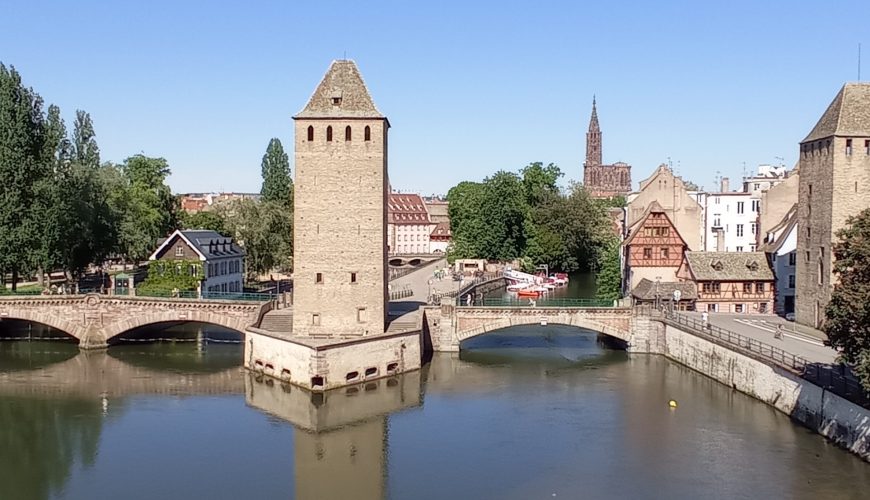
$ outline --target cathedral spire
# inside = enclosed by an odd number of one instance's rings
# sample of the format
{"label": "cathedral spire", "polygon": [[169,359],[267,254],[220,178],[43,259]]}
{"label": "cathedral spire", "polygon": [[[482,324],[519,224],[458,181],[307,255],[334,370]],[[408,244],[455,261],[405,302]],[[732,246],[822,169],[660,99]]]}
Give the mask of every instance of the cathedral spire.
{"label": "cathedral spire", "polygon": [[590,166],[597,166],[602,164],[602,153],[601,134],[598,121],[596,100],[594,95],[593,100],[592,113],[587,134],[586,157],[585,165]]}

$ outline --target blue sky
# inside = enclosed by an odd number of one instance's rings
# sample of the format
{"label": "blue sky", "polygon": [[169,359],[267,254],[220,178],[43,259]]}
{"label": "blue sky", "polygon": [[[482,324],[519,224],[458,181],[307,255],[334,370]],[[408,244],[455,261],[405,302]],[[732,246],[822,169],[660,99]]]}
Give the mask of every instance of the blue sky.
{"label": "blue sky", "polygon": [[118,161],[137,152],[167,158],[173,172],[169,182],[174,191],[260,191],[260,161],[271,136],[293,149],[291,116],[301,110],[331,61],[346,56],[357,61],[378,108],[391,119],[390,176],[394,189],[442,194],[461,180],[479,180],[500,169],[516,170],[533,161],[558,163],[569,180],[580,180],[592,95],[597,95],[606,162],[624,161],[632,164],[634,185],[669,158],[680,175],[711,188],[717,171],[734,179],[761,163],[795,164],[799,141],[808,133],[844,82],[857,80],[857,44],[863,43],[865,80],[870,79],[870,33],[866,2],[743,1],[715,2],[538,2],[366,1],[131,2],[0,0],[0,61],[14,66],[48,103],[58,104],[70,128],[77,108],[91,112],[104,160]]}

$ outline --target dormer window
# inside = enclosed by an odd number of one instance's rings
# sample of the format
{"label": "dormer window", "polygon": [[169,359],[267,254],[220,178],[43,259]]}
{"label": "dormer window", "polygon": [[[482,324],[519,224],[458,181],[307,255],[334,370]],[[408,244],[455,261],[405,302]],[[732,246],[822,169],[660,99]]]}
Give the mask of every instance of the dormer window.
{"label": "dormer window", "polygon": [[340,106],[342,101],[342,91],[340,90],[334,90],[331,95],[331,101],[333,106]]}
{"label": "dormer window", "polygon": [[758,263],[754,261],[751,261],[746,263],[746,265],[748,269],[754,272],[758,270]]}
{"label": "dormer window", "polygon": [[725,268],[724,267],[723,263],[719,260],[715,260],[711,265],[712,268],[717,271],[721,271]]}

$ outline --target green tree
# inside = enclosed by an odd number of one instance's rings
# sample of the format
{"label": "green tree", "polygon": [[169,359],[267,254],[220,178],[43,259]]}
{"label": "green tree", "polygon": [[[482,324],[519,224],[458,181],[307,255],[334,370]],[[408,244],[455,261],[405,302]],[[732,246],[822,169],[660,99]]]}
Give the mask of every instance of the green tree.
{"label": "green tree", "polygon": [[15,289],[19,273],[36,268],[43,252],[38,242],[42,233],[38,218],[39,212],[33,209],[41,193],[40,184],[48,175],[44,154],[45,142],[45,127],[41,97],[31,89],[24,86],[18,72],[12,67],[8,68],[0,62],[0,229],[0,276],[7,271],[12,273],[12,288]]}
{"label": "green tree", "polygon": [[837,232],[838,241],[833,248],[834,262],[834,270],[838,278],[826,311],[825,331],[832,346],[840,350],[843,361],[853,366],[865,388],[870,389],[870,302],[868,298],[870,294],[870,208],[847,220],[847,226]]}
{"label": "green tree", "polygon": [[457,258],[476,258],[484,254],[482,244],[482,236],[486,228],[480,215],[483,202],[483,184],[465,181],[450,189],[447,196],[448,204],[448,212],[450,219],[452,234],[452,242],[448,252],[448,257],[451,262]]}
{"label": "green tree", "polygon": [[227,230],[246,251],[246,277],[248,281],[256,281],[260,275],[276,270],[287,271],[292,269],[293,236],[292,213],[282,203],[257,201],[244,199],[221,205],[218,209],[221,216],[225,221]]}
{"label": "green tree", "polygon": [[262,200],[266,202],[275,202],[287,207],[292,207],[293,201],[293,187],[288,156],[284,150],[281,142],[278,138],[274,138],[269,141],[266,153],[263,157],[261,165],[263,181],[261,192]]}
{"label": "green tree", "polygon": [[31,208],[35,213],[38,224],[39,236],[35,243],[37,255],[36,260],[38,285],[44,286],[44,269],[54,269],[62,264],[64,236],[72,219],[65,207],[63,193],[70,180],[70,168],[71,144],[67,137],[66,129],[57,106],[52,105],[48,108],[42,157],[46,174],[33,185],[37,193],[35,203]]}
{"label": "green tree", "polygon": [[553,195],[558,194],[559,190],[556,184],[559,178],[563,176],[562,172],[556,164],[551,163],[544,167],[542,162],[534,162],[521,170],[522,181],[525,192],[526,202],[529,207],[534,207],[542,203]]}
{"label": "green tree", "polygon": [[134,262],[139,262],[147,258],[154,249],[158,239],[166,236],[177,227],[177,201],[165,181],[170,172],[167,161],[163,158],[152,158],[141,154],[127,158],[121,168],[127,183],[126,200],[119,232],[120,245],[122,253]]}
{"label": "green tree", "polygon": [[603,250],[603,256],[600,260],[600,266],[596,275],[596,296],[603,299],[614,300],[621,298],[622,276],[621,277],[620,258],[621,245],[617,238],[613,238]]}
{"label": "green tree", "polygon": [[215,211],[210,210],[208,211],[202,211],[192,214],[181,212],[181,224],[184,229],[196,229],[211,230],[219,233],[223,235],[228,235],[229,233],[225,220],[220,214]]}

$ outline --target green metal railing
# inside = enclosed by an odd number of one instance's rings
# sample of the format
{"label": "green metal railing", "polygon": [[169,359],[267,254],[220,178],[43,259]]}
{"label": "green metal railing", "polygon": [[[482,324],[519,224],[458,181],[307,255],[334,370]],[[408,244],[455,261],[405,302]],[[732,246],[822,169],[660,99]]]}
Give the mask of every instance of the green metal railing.
{"label": "green metal railing", "polygon": [[476,300],[472,306],[477,307],[506,307],[527,308],[531,307],[542,308],[590,307],[615,307],[615,301],[607,299],[597,298],[573,298],[557,297],[551,298],[542,297],[533,299],[523,298],[510,299],[498,298],[486,298]]}
{"label": "green metal railing", "polygon": [[136,290],[136,297],[174,298],[202,300],[217,300],[248,301],[265,302],[274,299],[275,295],[264,293],[223,292],[203,292],[201,297],[194,291],[179,291],[175,292],[160,290],[146,291]]}

